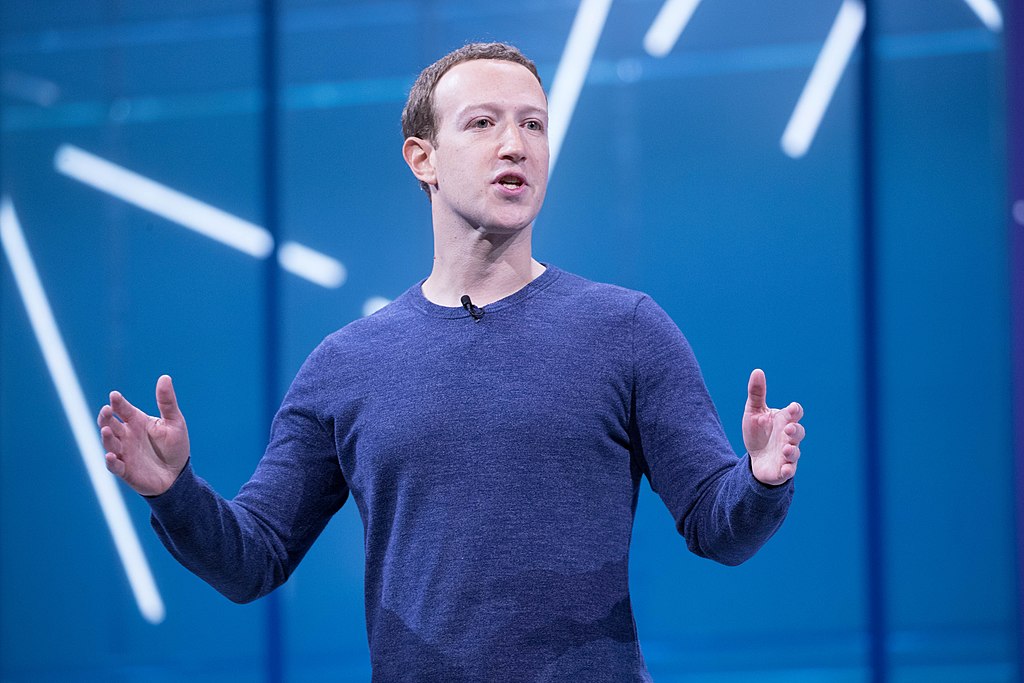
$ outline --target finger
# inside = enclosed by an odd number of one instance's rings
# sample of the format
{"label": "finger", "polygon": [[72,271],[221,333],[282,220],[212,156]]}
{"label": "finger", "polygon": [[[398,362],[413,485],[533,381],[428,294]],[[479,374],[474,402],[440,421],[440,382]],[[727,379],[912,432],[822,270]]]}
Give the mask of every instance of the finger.
{"label": "finger", "polygon": [[116,422],[121,424],[110,405],[105,405],[99,411],[97,419],[97,425],[101,428]]}
{"label": "finger", "polygon": [[764,372],[760,369],[754,369],[752,372],[748,381],[748,388],[747,411],[760,411],[766,409],[766,380]]}
{"label": "finger", "polygon": [[796,463],[800,457],[800,451],[799,446],[790,444],[788,444],[783,446],[782,451],[783,457],[790,463]]}
{"label": "finger", "polygon": [[100,412],[97,423],[101,430],[108,427],[118,438],[122,438],[126,433],[125,425],[114,415],[112,408],[108,405],[103,407]]}
{"label": "finger", "polygon": [[101,439],[103,446],[107,451],[115,453],[122,453],[122,444],[121,440],[113,431],[110,426],[104,426],[100,431]]}
{"label": "finger", "polygon": [[178,406],[171,377],[165,374],[158,379],[156,387],[156,399],[160,414],[162,419],[174,422],[179,422],[183,421],[183,417]]}
{"label": "finger", "polygon": [[112,414],[108,419],[104,420],[99,423],[99,430],[109,429],[119,438],[124,438],[124,435],[128,433],[128,429],[123,422],[119,420]]}
{"label": "finger", "polygon": [[105,461],[107,470],[119,477],[123,477],[126,470],[125,463],[117,458],[117,456],[113,453],[105,453]]}
{"label": "finger", "polygon": [[134,406],[117,391],[112,391],[110,395],[110,405],[115,415],[125,422],[137,421],[141,419],[145,420],[149,417],[145,413]]}
{"label": "finger", "polygon": [[805,435],[805,429],[800,423],[791,423],[785,427],[785,433],[789,440],[789,443],[796,445],[802,441]]}
{"label": "finger", "polygon": [[779,471],[784,483],[785,482],[794,477],[796,472],[797,466],[795,462],[791,463],[786,463],[781,466]]}
{"label": "finger", "polygon": [[799,403],[793,402],[785,409],[789,416],[790,421],[796,422],[803,418],[804,412],[802,407]]}

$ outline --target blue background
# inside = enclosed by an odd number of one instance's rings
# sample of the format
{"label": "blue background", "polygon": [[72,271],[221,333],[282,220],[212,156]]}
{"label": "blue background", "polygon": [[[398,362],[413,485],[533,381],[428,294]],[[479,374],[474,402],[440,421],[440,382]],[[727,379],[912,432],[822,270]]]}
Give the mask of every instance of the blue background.
{"label": "blue background", "polygon": [[[872,99],[863,101],[861,52],[855,53],[806,156],[790,159],[778,143],[841,3],[837,0],[705,0],[668,57],[648,56],[641,42],[662,0],[614,1],[560,154],[534,238],[537,258],[594,279],[647,291],[673,316],[693,345],[731,440],[740,451],[739,422],[750,368],[765,368],[772,405],[801,401],[808,432],[790,519],[764,550],[738,569],[689,556],[661,502],[645,487],[639,504],[630,569],[635,614],[645,656],[656,681],[1019,681],[1011,439],[1004,34],[987,29],[962,0],[873,3]],[[263,7],[252,0],[211,0],[199,6],[142,0],[0,2],[0,183],[15,209],[89,405],[97,411],[113,387],[150,412],[157,375],[172,374],[189,426],[196,470],[228,496],[248,478],[266,443],[270,412],[307,353],[328,333],[361,315],[371,297],[393,298],[429,272],[432,246],[427,202],[400,157],[400,111],[415,73],[440,55],[472,39],[513,41],[536,61],[549,87],[579,4],[573,1],[503,3],[280,0],[272,56],[279,116],[269,145],[261,102],[267,79]],[[0,681],[368,680],[369,669],[362,601],[362,528],[354,504],[343,507],[289,582],[267,600],[234,606],[174,562],[149,529],[146,502],[121,487],[168,611],[164,622],[152,625],[139,614],[6,259],[0,276]],[[319,286],[92,188],[54,169],[54,152],[69,143],[214,206],[341,260],[349,276],[340,288]],[[865,175],[865,138],[875,163]],[[268,152],[280,162],[265,175]]]}

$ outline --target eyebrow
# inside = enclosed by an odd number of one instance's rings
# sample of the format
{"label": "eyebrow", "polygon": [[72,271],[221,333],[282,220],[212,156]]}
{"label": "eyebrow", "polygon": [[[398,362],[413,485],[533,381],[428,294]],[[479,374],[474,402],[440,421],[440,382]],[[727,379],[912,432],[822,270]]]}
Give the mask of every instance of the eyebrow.
{"label": "eyebrow", "polygon": [[[469,112],[473,110],[480,109],[491,111],[497,111],[505,108],[504,106],[497,103],[489,102],[482,102],[467,104],[456,111],[455,119],[460,120]],[[530,105],[526,105],[521,107],[515,107],[519,112],[529,115],[538,115],[546,118],[549,114],[547,109]]]}

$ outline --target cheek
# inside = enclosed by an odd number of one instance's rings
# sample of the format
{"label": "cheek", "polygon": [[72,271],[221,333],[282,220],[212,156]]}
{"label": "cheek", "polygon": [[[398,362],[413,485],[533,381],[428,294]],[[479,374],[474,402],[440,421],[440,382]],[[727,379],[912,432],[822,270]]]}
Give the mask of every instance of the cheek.
{"label": "cheek", "polygon": [[545,180],[546,182],[546,174],[549,167],[549,159],[550,161],[549,150],[547,144],[540,145],[539,143],[534,151],[532,157],[534,160],[537,167],[544,170]]}
{"label": "cheek", "polygon": [[453,178],[465,178],[471,176],[471,169],[472,161],[469,155],[463,150],[450,146],[442,152],[437,152],[437,160],[435,164],[435,171],[442,177]]}

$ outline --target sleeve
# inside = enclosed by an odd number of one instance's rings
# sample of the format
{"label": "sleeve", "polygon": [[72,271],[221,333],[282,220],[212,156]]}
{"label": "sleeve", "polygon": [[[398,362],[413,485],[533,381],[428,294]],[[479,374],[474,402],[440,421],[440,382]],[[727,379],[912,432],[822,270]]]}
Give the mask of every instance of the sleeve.
{"label": "sleeve", "polygon": [[317,415],[316,405],[323,402],[314,351],[295,378],[273,422],[270,442],[255,472],[233,500],[223,498],[193,472],[190,461],[169,490],[148,500],[152,511],[152,524],[162,542],[179,562],[234,602],[248,602],[263,596],[286,581],[330,519],[348,498],[349,490],[342,473],[334,444],[332,423]]}
{"label": "sleeve", "polygon": [[633,453],[652,488],[665,503],[692,553],[729,565],[738,565],[751,557],[778,529],[785,517],[793,494],[793,480],[777,487],[764,485],[753,477],[748,456],[737,458],[727,439],[692,350],[680,330],[662,309],[645,295],[636,306],[633,323],[633,358],[634,372],[631,438]]}

